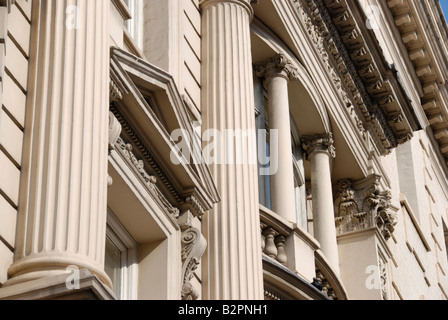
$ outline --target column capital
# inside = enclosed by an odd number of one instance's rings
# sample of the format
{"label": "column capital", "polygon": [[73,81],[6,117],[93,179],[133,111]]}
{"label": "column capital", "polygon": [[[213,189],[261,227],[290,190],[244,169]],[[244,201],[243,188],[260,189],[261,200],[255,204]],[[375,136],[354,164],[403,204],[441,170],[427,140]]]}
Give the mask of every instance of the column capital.
{"label": "column capital", "polygon": [[199,5],[201,9],[202,10],[209,6],[214,4],[225,3],[232,3],[243,6],[247,11],[251,20],[253,20],[252,19],[254,15],[254,11],[251,5],[253,3],[255,4],[259,2],[259,0],[201,0]]}
{"label": "column capital", "polygon": [[274,76],[281,76],[287,79],[287,80],[291,80],[298,79],[298,71],[297,67],[293,65],[292,61],[284,54],[278,54],[278,55],[267,60],[261,63],[255,65],[255,72],[258,77],[264,77],[266,80]]}
{"label": "column capital", "polygon": [[302,146],[307,155],[308,158],[310,158],[314,152],[322,152],[327,153],[330,157],[335,158],[336,156],[336,150],[334,146],[334,141],[332,133],[328,133],[322,135],[306,136],[302,137]]}

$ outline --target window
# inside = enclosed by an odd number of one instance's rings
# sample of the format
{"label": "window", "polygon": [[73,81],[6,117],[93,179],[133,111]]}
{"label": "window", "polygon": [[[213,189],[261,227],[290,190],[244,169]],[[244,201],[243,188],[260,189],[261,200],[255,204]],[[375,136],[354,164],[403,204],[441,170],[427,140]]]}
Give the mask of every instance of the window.
{"label": "window", "polygon": [[[255,86],[255,94],[256,116],[257,135],[257,139],[258,153],[266,151],[266,158],[269,158],[270,153],[269,138],[268,132],[267,107],[268,106],[267,99],[267,93],[264,89],[262,80],[257,77],[254,84]],[[260,168],[266,168],[270,165],[264,165],[259,162],[259,173],[258,177],[259,187],[259,198],[260,204],[269,209],[271,209],[270,194],[270,176],[260,174]],[[261,130],[265,130],[266,135],[260,135]],[[257,158],[260,160],[260,157]]]}
{"label": "window", "polygon": [[305,178],[305,172],[303,151],[301,147],[300,138],[298,132],[293,123],[291,123],[292,133],[292,144],[294,179],[295,194],[296,212],[297,224],[304,229],[308,231],[307,199],[306,185]]}
{"label": "window", "polygon": [[143,0],[125,0],[126,5],[127,5],[132,16],[132,19],[125,21],[125,25],[130,35],[134,40],[138,47],[141,49],[143,48],[143,13],[144,5]]}
{"label": "window", "polygon": [[136,243],[114,215],[109,210],[108,217],[106,237],[105,260],[105,270],[112,282],[114,292],[118,300],[132,300],[136,298],[137,286],[138,265],[137,258],[137,245]]}

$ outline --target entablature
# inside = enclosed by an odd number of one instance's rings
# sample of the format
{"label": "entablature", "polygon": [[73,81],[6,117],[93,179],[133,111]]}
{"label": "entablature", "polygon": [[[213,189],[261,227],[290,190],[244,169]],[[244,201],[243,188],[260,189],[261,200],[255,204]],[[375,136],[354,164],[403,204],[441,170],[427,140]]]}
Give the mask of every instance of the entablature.
{"label": "entablature", "polygon": [[419,2],[406,0],[387,0],[388,7],[393,17],[393,23],[401,36],[401,40],[407,51],[408,56],[414,68],[415,73],[419,80],[422,89],[421,95],[421,104],[433,133],[446,162],[448,161],[448,70],[448,58],[447,54],[448,44],[448,30],[443,18],[443,13],[439,4],[432,0]]}
{"label": "entablature", "polygon": [[381,154],[387,154],[399,144],[408,141],[419,127],[412,110],[412,106],[394,72],[385,62],[374,42],[371,34],[364,28],[365,20],[356,15],[347,0],[330,1],[332,0],[305,1],[295,0],[296,7],[301,13],[313,37],[318,37],[322,40],[317,42],[320,51],[325,55],[335,83],[339,87],[347,108],[352,108],[359,120],[361,130],[368,130],[374,139]]}

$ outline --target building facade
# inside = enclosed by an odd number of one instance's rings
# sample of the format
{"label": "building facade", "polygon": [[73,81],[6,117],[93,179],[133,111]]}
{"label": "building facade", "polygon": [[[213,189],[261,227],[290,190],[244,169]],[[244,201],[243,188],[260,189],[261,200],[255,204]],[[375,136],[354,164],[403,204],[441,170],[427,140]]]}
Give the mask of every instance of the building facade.
{"label": "building facade", "polygon": [[448,28],[438,0],[94,0],[0,0],[0,267],[0,299],[289,300],[446,300],[448,294]]}

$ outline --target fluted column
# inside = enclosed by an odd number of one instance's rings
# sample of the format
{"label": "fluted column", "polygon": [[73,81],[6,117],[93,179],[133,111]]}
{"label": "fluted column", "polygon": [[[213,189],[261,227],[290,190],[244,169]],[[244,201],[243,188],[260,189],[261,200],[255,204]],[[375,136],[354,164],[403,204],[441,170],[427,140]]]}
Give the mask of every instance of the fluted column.
{"label": "fluted column", "polygon": [[302,138],[304,148],[311,163],[311,185],[313,213],[313,226],[315,239],[319,241],[322,251],[335,271],[339,273],[339,260],[334,213],[330,163],[330,159],[335,157],[335,149],[333,145],[334,142],[331,133],[329,134]]}
{"label": "fluted column", "polygon": [[[204,264],[204,299],[263,299],[263,279],[261,253],[261,242],[259,212],[256,148],[253,76],[251,56],[250,23],[253,14],[250,1],[240,0],[205,0],[201,3],[203,30],[203,121],[204,131],[212,129],[222,133],[222,143],[217,146],[214,162],[210,166],[221,196],[221,202],[215,205],[204,221],[204,230],[208,243]],[[251,136],[247,141],[243,135],[231,142],[226,132],[231,133],[238,130]]]}
{"label": "fluted column", "polygon": [[15,257],[15,261],[9,270],[10,280],[8,285],[66,273],[66,267],[72,265],[82,268],[86,268],[110,286],[110,280],[104,272],[104,259],[107,207],[107,190],[109,75],[109,12],[110,0],[34,0],[33,9],[34,22],[32,34],[29,104],[26,124],[24,152]]}
{"label": "fluted column", "polygon": [[268,116],[270,130],[277,130],[278,134],[278,142],[276,147],[271,146],[271,152],[277,151],[277,166],[270,166],[275,170],[270,177],[271,207],[272,211],[292,222],[297,222],[295,204],[294,182],[292,156],[292,148],[289,105],[288,82],[297,77],[297,71],[285,55],[280,54],[276,57],[256,66],[257,76],[264,77],[268,92],[269,113]]}

